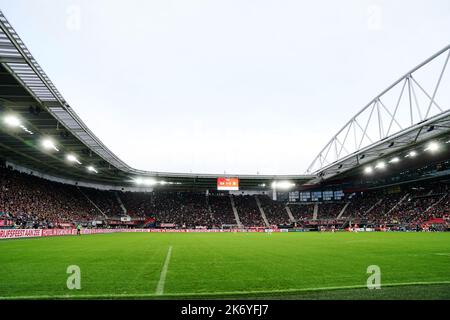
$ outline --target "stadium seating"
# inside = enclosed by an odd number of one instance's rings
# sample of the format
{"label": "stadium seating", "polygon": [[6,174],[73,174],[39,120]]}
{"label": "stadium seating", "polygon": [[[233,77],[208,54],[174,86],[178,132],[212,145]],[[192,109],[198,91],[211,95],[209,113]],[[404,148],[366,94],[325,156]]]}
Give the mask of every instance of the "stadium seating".
{"label": "stadium seating", "polygon": [[213,215],[214,223],[215,226],[220,226],[221,224],[232,225],[236,225],[236,221],[234,215],[229,197],[225,194],[217,194],[207,196],[208,204]]}
{"label": "stadium seating", "polygon": [[264,210],[265,214],[270,225],[289,225],[291,222],[285,207],[286,207],[286,204],[273,200],[266,196],[262,196],[258,198],[260,199],[261,205]]}
{"label": "stadium seating", "polygon": [[[0,209],[3,221],[13,222],[17,228],[46,228],[69,227],[79,223],[87,224],[100,220],[107,221],[107,218],[128,216],[144,225],[186,228],[218,228],[237,225],[232,206],[232,199],[241,222],[245,227],[266,227],[258,202],[263,210],[270,226],[296,226],[327,225],[344,226],[351,223],[369,225],[376,227],[389,225],[398,228],[417,228],[430,221],[448,222],[450,214],[450,199],[448,186],[444,183],[405,187],[400,191],[388,193],[383,190],[379,191],[348,193],[342,201],[307,203],[290,203],[273,200],[265,195],[233,195],[231,199],[228,193],[182,192],[159,191],[151,192],[122,192],[98,190],[54,182],[5,168],[0,168]],[[286,205],[292,214],[295,224],[290,220]],[[314,217],[315,205],[318,215]]]}
{"label": "stadium seating", "polygon": [[289,207],[294,217],[297,221],[305,221],[313,219],[314,205],[314,203],[308,203],[306,204],[290,204]]}
{"label": "stadium seating", "polygon": [[250,227],[255,226],[259,227],[263,227],[264,223],[262,219],[261,213],[258,208],[256,200],[254,196],[246,195],[241,196],[234,196],[234,200],[238,213],[241,223],[245,226]]}
{"label": "stadium seating", "polygon": [[16,224],[21,227],[54,227],[64,223],[71,223],[78,220],[94,220],[99,213],[86,199],[76,186],[52,182],[46,180],[7,169],[0,169],[0,211],[7,213],[10,217],[14,218]]}
{"label": "stadium seating", "polygon": [[319,207],[318,218],[321,219],[336,219],[345,205],[345,202],[341,201],[342,202],[336,202],[322,203]]}

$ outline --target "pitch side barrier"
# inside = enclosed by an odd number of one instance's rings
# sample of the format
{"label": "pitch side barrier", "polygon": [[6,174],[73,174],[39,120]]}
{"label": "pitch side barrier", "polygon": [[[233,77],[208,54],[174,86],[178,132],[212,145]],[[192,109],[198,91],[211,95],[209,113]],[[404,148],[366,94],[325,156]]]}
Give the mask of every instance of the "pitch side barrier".
{"label": "pitch side barrier", "polygon": [[[127,229],[81,229],[81,235],[98,234],[123,233],[201,233],[246,232],[287,232],[287,229]],[[31,238],[41,237],[60,236],[68,236],[77,234],[77,229],[0,229],[0,239],[8,239]]]}

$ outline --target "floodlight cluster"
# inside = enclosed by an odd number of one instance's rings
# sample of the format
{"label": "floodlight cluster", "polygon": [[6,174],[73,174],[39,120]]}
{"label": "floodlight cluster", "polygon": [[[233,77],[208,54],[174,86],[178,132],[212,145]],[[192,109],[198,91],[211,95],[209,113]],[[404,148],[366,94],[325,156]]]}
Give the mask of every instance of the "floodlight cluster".
{"label": "floodlight cluster", "polygon": [[287,190],[293,188],[295,185],[296,184],[289,181],[274,181],[271,186],[272,186],[272,190],[273,189]]}
{"label": "floodlight cluster", "polygon": [[162,180],[157,180],[153,178],[148,178],[136,177],[138,178],[134,178],[134,183],[139,186],[146,186],[165,185],[169,185],[180,184],[182,183],[176,182],[169,182]]}
{"label": "floodlight cluster", "polygon": [[[16,128],[20,128],[24,131],[31,135],[34,133],[24,126],[22,120],[17,116],[12,114],[8,114],[3,117],[3,122],[7,127],[12,129]],[[182,184],[178,182],[169,182],[162,180],[159,181],[152,178],[137,178],[133,180],[137,185],[144,186],[167,185]],[[44,151],[49,152],[60,152],[60,148],[55,140],[49,137],[44,137],[40,139],[40,145]],[[76,165],[82,165],[82,163],[76,154],[72,153],[65,154],[65,159],[68,163]],[[87,165],[86,168],[87,172],[97,174],[98,170],[92,165]]]}
{"label": "floodlight cluster", "polygon": [[[386,162],[382,161],[377,162],[374,166],[370,165],[364,167],[363,172],[368,175],[372,174],[377,170],[381,170],[386,169],[387,165],[393,163],[397,163],[401,161],[400,157],[396,156],[388,160],[388,164]],[[425,152],[434,153],[438,152],[441,148],[442,147],[440,143],[436,141],[430,141],[423,150]],[[419,151],[415,150],[410,150],[405,156],[404,154],[404,158],[414,158],[419,155]],[[450,143],[450,140],[446,142],[446,143]]]}
{"label": "floodlight cluster", "polygon": [[[5,126],[12,129],[19,128],[31,135],[35,134],[24,125],[22,120],[17,116],[13,114],[8,114],[3,117],[3,122]],[[59,152],[60,150],[57,144],[52,138],[48,137],[43,137],[40,141],[40,145],[43,149],[48,152]],[[72,153],[68,153],[65,157],[68,163],[79,164],[77,165],[82,165],[81,161],[80,161],[76,155]],[[90,165],[86,167],[88,172],[93,173],[98,173],[98,170],[94,166]]]}

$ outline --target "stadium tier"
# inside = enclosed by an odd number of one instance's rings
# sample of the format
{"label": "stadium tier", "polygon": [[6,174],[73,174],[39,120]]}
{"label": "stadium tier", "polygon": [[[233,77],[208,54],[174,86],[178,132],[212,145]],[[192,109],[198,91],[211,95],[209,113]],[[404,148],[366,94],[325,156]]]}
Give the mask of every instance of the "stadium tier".
{"label": "stadium tier", "polygon": [[[376,229],[387,228],[391,230],[420,230],[430,227],[434,230],[446,230],[449,221],[450,205],[449,185],[446,181],[405,185],[393,191],[379,190],[346,193],[341,200],[306,202],[275,201],[265,194],[244,195],[212,194],[204,192],[173,192],[169,191],[137,192],[108,191],[70,185],[51,181],[14,170],[3,166],[0,170],[0,212],[3,227],[30,228],[72,228],[79,224],[87,227],[106,228],[129,227],[185,228],[223,228],[241,226],[247,228],[303,228],[311,230],[332,226],[338,229],[343,229],[355,224]],[[146,223],[152,217],[152,224]]]}

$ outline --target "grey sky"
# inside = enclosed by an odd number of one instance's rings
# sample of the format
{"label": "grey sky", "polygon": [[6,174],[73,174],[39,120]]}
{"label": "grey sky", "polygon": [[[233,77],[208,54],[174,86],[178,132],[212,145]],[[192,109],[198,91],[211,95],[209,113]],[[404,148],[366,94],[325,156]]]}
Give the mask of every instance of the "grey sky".
{"label": "grey sky", "polygon": [[222,1],[130,1],[95,0],[77,1],[55,0],[0,0],[1,9],[64,97],[96,135],[118,156],[133,167],[154,171],[221,173],[249,173],[274,174],[303,173],[316,154],[340,127],[379,92],[420,62],[450,43],[450,4],[449,0],[417,1],[273,1],[256,0]]}

